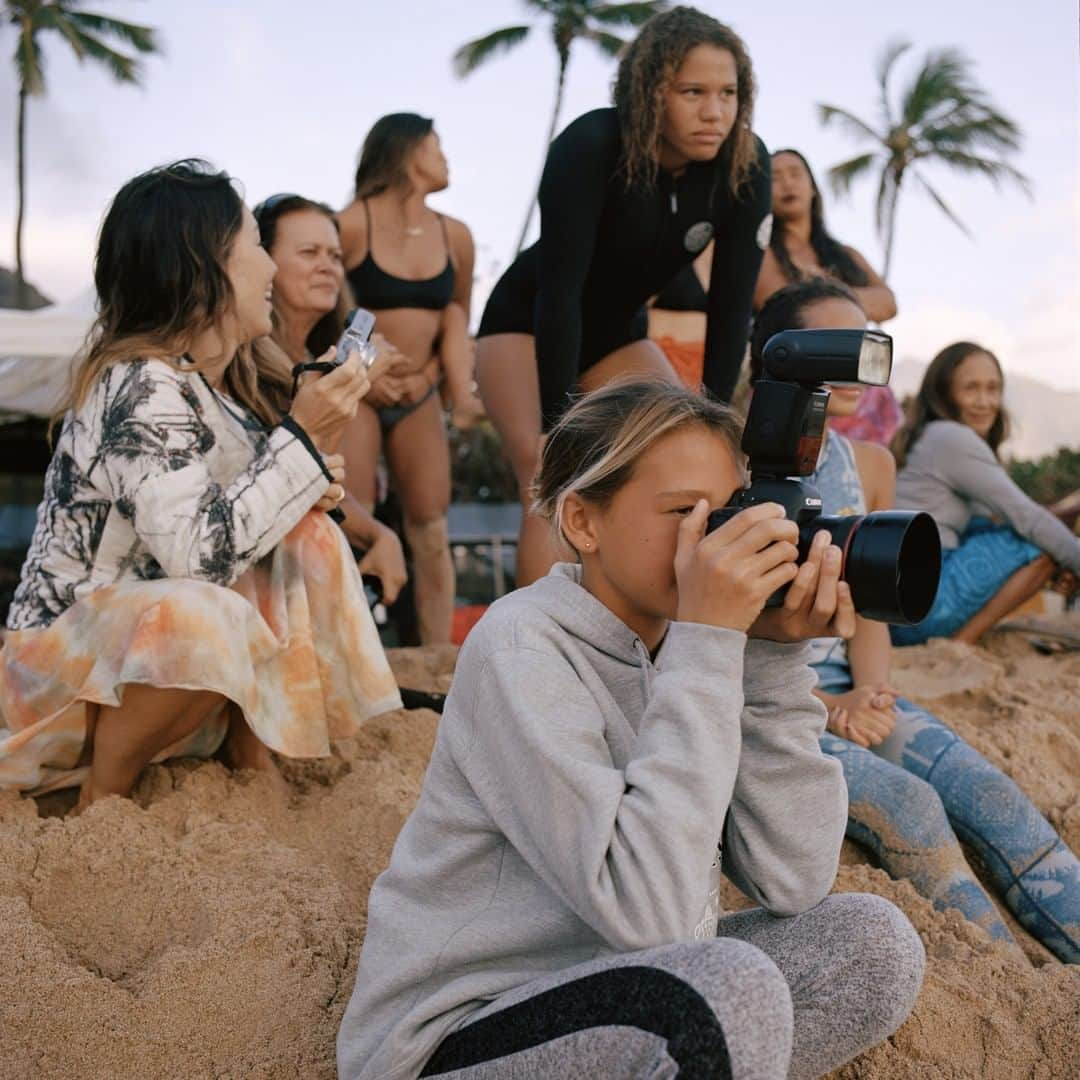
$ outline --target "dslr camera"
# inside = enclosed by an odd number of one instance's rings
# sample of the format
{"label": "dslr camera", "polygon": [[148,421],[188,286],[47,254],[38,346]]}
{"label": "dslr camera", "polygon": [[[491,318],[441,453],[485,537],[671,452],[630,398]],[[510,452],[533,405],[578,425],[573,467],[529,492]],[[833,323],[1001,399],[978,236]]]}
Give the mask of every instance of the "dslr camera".
{"label": "dslr camera", "polygon": [[[765,502],[779,503],[798,528],[799,563],[805,562],[814,534],[824,529],[842,553],[842,579],[849,584],[856,612],[871,620],[910,625],[923,620],[934,602],[940,574],[941,550],[937,526],[929,514],[893,510],[841,517],[823,517],[820,493],[804,479],[815,471],[823,439],[830,384],[887,385],[892,367],[892,339],[879,331],[839,330],[786,330],[771,337],[763,350],[763,376],[756,382],[741,445],[749,460],[750,484],[736,492],[726,506],[710,514],[706,531],[712,531],[743,509]],[[781,605],[787,587],[770,596],[767,608]]]}

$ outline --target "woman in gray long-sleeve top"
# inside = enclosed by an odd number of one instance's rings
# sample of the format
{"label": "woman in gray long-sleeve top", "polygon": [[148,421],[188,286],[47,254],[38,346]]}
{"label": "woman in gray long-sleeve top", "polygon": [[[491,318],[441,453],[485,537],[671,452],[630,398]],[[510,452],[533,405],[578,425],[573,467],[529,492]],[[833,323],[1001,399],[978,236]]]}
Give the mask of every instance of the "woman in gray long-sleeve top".
{"label": "woman in gray long-sleeve top", "polygon": [[[566,413],[545,444],[537,485],[537,508],[576,559],[493,605],[463,647],[419,800],[369,898],[367,931],[354,991],[339,1034],[339,1069],[344,1080],[451,1075],[457,1080],[498,1080],[518,1076],[807,1078],[824,1074],[889,1035],[910,1012],[921,981],[923,953],[913,928],[896,908],[876,896],[829,896],[848,809],[841,769],[817,745],[825,720],[801,638],[854,630],[850,591],[839,579],[840,553],[820,534],[806,563],[796,570],[795,525],[773,504],[753,507],[704,536],[708,509],[723,506],[741,482],[738,421],[726,407],[665,383],[622,383],[587,396]],[[718,906],[721,870],[760,907],[725,917]],[[789,582],[785,606],[762,614],[766,597]]]}
{"label": "woman in gray long-sleeve top", "polygon": [[1080,569],[1080,539],[1048,511],[1026,496],[1011,479],[996,454],[1008,431],[1008,416],[1003,404],[1004,375],[995,355],[971,342],[958,342],[942,350],[929,365],[905,423],[892,444],[899,469],[896,486],[896,506],[929,512],[938,524],[943,548],[942,576],[935,604],[927,618],[914,627],[891,627],[894,644],[917,644],[931,637],[951,637],[973,643],[1011,610],[1042,588],[1057,574],[1063,589],[1074,590]]}

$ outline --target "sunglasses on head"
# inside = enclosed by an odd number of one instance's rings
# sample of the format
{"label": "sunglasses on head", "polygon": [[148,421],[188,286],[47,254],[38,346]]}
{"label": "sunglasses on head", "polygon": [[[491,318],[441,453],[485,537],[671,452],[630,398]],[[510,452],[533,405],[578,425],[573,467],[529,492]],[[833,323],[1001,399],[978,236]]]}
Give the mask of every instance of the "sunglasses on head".
{"label": "sunglasses on head", "polygon": [[257,221],[261,221],[264,216],[272,211],[275,207],[288,200],[296,200],[303,199],[299,194],[285,192],[275,194],[268,197],[255,206],[252,212]]}

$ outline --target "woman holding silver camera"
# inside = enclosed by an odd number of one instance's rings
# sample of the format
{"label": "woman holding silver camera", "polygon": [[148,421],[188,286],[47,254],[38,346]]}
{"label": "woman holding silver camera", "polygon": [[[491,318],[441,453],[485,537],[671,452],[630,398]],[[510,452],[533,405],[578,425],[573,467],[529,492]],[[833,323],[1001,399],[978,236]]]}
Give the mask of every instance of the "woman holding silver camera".
{"label": "woman holding silver camera", "polygon": [[755,90],[753,70],[745,45],[731,29],[693,8],[678,7],[651,18],[622,56],[614,90],[614,108],[594,110],[575,120],[550,146],[539,193],[541,228],[538,242],[519,256],[493,289],[478,332],[477,375],[482,397],[516,475],[524,513],[518,553],[518,582],[523,585],[543,575],[556,557],[547,528],[530,510],[532,481],[545,432],[567,406],[573,392],[591,390],[624,375],[677,378],[660,348],[648,338],[647,302],[713,240],[703,374],[704,387],[721,400],[730,400],[741,369],[750,322],[753,291],[769,227],[769,158],[751,128]]}
{"label": "woman holding silver camera", "polygon": [[[931,713],[900,696],[890,683],[891,650],[888,624],[856,617],[856,629],[848,642],[836,636],[812,642],[812,661],[819,680],[816,693],[829,709],[828,729],[821,737],[822,750],[842,763],[849,796],[848,836],[869,849],[893,877],[906,878],[941,910],[955,908],[996,938],[1011,941],[1013,937],[970,867],[958,842],[961,838],[977,851],[997,893],[1027,931],[1065,963],[1080,963],[1080,863],[1019,787]],[[832,429],[833,419],[852,415],[858,406],[861,386],[831,386],[826,433],[817,470],[809,480],[819,491],[826,516],[844,516],[893,509],[896,469],[890,453],[878,444],[850,440]],[[813,279],[784,287],[772,295],[759,313],[752,339],[752,369],[760,371],[765,344],[774,334],[793,329],[866,329],[866,318],[852,293],[839,283]]]}
{"label": "woman holding silver camera", "polygon": [[359,574],[341,532],[322,512],[341,500],[342,461],[333,452],[369,383],[357,356],[324,377],[304,380],[285,417],[267,395],[249,345],[271,329],[273,261],[260,244],[257,225],[227,176],[198,161],[183,161],[137,176],[117,193],[102,225],[95,267],[100,314],[78,365],[48,475],[36,531],[8,617],[8,631],[0,657],[0,785],[34,793],[81,784],[80,807],[108,795],[128,795],[147,763],[178,755],[209,756],[220,749],[232,766],[274,771],[270,750],[297,758],[328,754],[330,739],[354,733],[365,717],[400,706],[400,699],[364,599]]}
{"label": "woman holding silver camera", "polygon": [[[419,637],[423,645],[450,642],[456,579],[448,543],[446,516],[450,500],[450,457],[439,386],[444,369],[459,420],[474,402],[468,329],[475,250],[466,225],[428,207],[426,198],[449,185],[448,164],[431,120],[408,112],[381,117],[366,136],[355,178],[355,199],[338,214],[347,277],[357,302],[377,315],[379,327],[401,353],[401,358],[377,379],[346,436],[344,449],[349,472],[384,453],[403,512],[405,538],[411,553]],[[358,471],[350,489],[366,507],[375,505],[374,477]]]}
{"label": "woman holding silver camera", "polygon": [[[335,346],[343,334],[350,309],[354,306],[345,278],[337,220],[330,207],[295,194],[271,195],[254,208],[262,243],[277,265],[273,288],[274,312],[273,340],[283,349],[291,366],[307,361]],[[408,577],[401,545],[394,531],[383,524],[350,492],[348,481],[339,507],[343,515],[342,526],[351,545],[365,551],[358,565],[361,573],[379,578],[384,602],[392,605]],[[379,333],[371,338],[378,355],[370,374],[374,379],[400,359],[400,353]],[[362,467],[373,477],[376,465],[374,458]]]}
{"label": "woman holding silver camera", "polygon": [[[922,981],[923,949],[915,931],[897,908],[877,896],[830,896],[844,827],[845,802],[840,771],[818,748],[825,708],[814,697],[802,637],[852,630],[851,592],[839,580],[840,552],[820,533],[805,565],[796,569],[795,526],[775,503],[748,508],[706,536],[708,509],[723,506],[742,481],[738,418],[727,408],[675,385],[622,382],[586,396],[566,412],[547,440],[537,479],[537,509],[573,561],[491,605],[463,646],[420,798],[370,896],[365,947],[337,1043],[342,1080],[450,1075],[461,1080],[494,1080],[518,1076],[737,1076],[775,1080],[821,1076],[888,1036],[909,1014]],[[720,869],[761,907],[730,916],[720,913]],[[784,607],[762,614],[768,595],[789,584]]]}

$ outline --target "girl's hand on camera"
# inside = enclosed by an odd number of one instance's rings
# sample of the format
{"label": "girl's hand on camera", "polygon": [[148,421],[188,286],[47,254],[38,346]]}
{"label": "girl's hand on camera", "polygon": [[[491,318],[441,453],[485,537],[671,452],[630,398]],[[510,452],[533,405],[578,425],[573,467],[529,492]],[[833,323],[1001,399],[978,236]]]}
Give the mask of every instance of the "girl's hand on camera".
{"label": "girl's hand on camera", "polygon": [[746,632],[759,616],[768,597],[796,577],[797,525],[785,518],[781,506],[772,503],[755,506],[740,512],[710,534],[705,535],[709,507],[704,499],[700,501],[680,524],[674,565],[679,597],[676,620],[702,623]]}
{"label": "girl's hand on camera", "polygon": [[325,512],[336,508],[345,496],[346,492],[344,487],[345,471],[345,460],[343,455],[337,454],[325,454],[323,458],[323,462],[333,479],[330,485],[316,504],[314,508]]}
{"label": "girl's hand on camera", "polygon": [[855,632],[855,613],[849,585],[840,580],[842,568],[842,552],[831,544],[829,534],[823,530],[815,535],[807,560],[798,570],[785,597],[782,607],[764,611],[751,628],[751,636],[785,642],[792,642],[821,636],[850,638]]}
{"label": "girl's hand on camera", "polygon": [[[367,392],[370,385],[367,373],[360,362],[358,354],[354,353],[342,365],[323,375],[310,374],[303,378],[292,404],[290,415],[307,433],[318,450],[324,455],[332,453],[336,450],[345,426],[355,417],[359,401]],[[335,351],[333,347],[317,359],[321,361],[333,361]]]}

